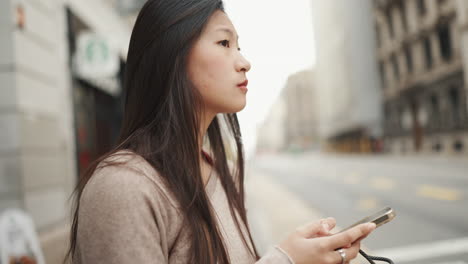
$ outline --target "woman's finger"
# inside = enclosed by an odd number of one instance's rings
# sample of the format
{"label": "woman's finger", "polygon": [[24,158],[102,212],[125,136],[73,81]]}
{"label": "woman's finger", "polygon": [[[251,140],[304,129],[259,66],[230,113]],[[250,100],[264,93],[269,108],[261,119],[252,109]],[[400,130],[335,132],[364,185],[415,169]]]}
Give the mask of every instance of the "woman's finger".
{"label": "woman's finger", "polygon": [[358,256],[361,245],[360,242],[355,242],[357,243],[353,243],[351,247],[347,249],[348,251],[348,256],[347,260],[351,260],[357,257]]}
{"label": "woman's finger", "polygon": [[[354,245],[349,248],[345,248],[341,249],[344,253],[345,256],[344,263],[348,263],[352,260],[356,258],[359,252],[360,246],[360,242],[353,244]],[[340,250],[335,250],[331,251],[327,254],[328,256],[329,263],[342,263],[342,258]]]}
{"label": "woman's finger", "polygon": [[311,222],[301,226],[296,229],[300,236],[306,238],[306,239],[313,238],[320,236],[326,236],[330,235],[330,231],[336,226],[336,221],[334,218],[330,217],[329,218],[323,219],[322,219],[318,221]]}
{"label": "woman's finger", "polygon": [[315,222],[308,223],[297,228],[296,231],[301,237],[307,238],[311,238],[316,237],[318,233],[323,232],[324,228],[324,227],[321,222],[322,221],[313,221]]}
{"label": "woman's finger", "polygon": [[[349,262],[351,259],[349,249],[339,249],[341,250],[332,251],[328,252],[326,257],[325,259],[326,263],[345,263]],[[344,255],[344,262],[343,261],[342,252]]]}
{"label": "woman's finger", "polygon": [[362,224],[352,228],[348,230],[334,235],[329,237],[329,249],[336,249],[344,247],[347,245],[351,244],[357,240],[370,234],[375,228],[376,227],[374,223],[369,223],[365,224]]}
{"label": "woman's finger", "polygon": [[316,234],[318,236],[328,236],[332,233],[329,232],[336,226],[336,220],[333,218],[330,217],[325,219],[320,220],[320,222],[322,225],[323,229]]}
{"label": "woman's finger", "polygon": [[330,217],[322,220],[322,224],[327,224],[329,228],[329,232],[330,231],[335,228],[336,224],[336,220],[334,218]]}

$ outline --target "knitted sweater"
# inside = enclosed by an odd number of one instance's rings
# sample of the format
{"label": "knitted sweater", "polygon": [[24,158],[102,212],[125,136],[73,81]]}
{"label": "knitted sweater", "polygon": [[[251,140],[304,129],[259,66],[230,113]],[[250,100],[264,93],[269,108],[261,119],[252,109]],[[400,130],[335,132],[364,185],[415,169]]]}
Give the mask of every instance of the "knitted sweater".
{"label": "knitted sweater", "polygon": [[[188,263],[190,240],[188,229],[183,223],[183,218],[175,199],[171,193],[163,183],[163,179],[159,175],[142,157],[126,151],[123,156],[112,158],[126,163],[121,166],[109,166],[97,169],[85,187],[80,200],[76,258],[78,264],[111,263],[119,264],[136,263],[160,263],[177,264]],[[229,255],[232,264],[290,264],[294,261],[279,247],[272,247],[267,252],[257,263],[243,242],[241,235],[246,236],[246,228],[242,224],[242,235],[238,231],[230,212],[227,198],[217,174],[212,173],[206,185],[205,190],[214,209]]]}

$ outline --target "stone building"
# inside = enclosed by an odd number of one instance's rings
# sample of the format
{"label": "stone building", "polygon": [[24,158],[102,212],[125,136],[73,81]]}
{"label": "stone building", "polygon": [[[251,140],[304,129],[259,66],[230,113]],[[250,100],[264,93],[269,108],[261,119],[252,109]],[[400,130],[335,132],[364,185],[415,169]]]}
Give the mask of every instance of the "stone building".
{"label": "stone building", "polygon": [[257,134],[256,151],[259,153],[272,153],[282,151],[286,146],[285,142],[286,140],[286,131],[285,127],[286,113],[286,106],[285,99],[281,95],[272,105],[268,114],[261,124],[257,127]]}
{"label": "stone building", "polygon": [[286,148],[294,148],[305,149],[310,148],[317,144],[318,136],[317,128],[318,124],[317,104],[314,86],[314,73],[310,70],[305,70],[289,76],[286,85],[281,95],[284,99],[285,107],[285,118],[284,122],[285,132],[285,139],[284,143]]}
{"label": "stone building", "polygon": [[362,152],[381,151],[379,138],[382,134],[382,97],[375,51],[375,33],[373,26],[372,1],[368,0],[351,1],[347,0],[312,0],[312,7],[317,54],[316,64],[314,70],[319,110],[319,135],[327,143],[329,150],[343,152]]}
{"label": "stone building", "polygon": [[463,42],[463,36],[467,30],[466,23],[468,11],[466,1],[444,0],[373,0],[374,23],[376,34],[378,62],[384,97],[384,116],[385,146],[392,153],[412,153],[416,152],[431,153],[468,153],[466,148],[468,143],[467,88],[466,81],[467,51]]}
{"label": "stone building", "polygon": [[[76,185],[79,173],[92,159],[109,148],[115,139],[119,124],[122,73],[126,58],[131,27],[129,20],[117,7],[120,2],[113,1],[69,0],[1,0],[0,5],[0,208],[0,213],[7,208],[19,208],[27,212],[33,219],[47,263],[61,263],[68,240],[70,205],[69,197]],[[107,58],[113,58],[113,71],[108,77],[91,76],[81,70],[83,61],[77,63],[82,33],[91,33],[94,37],[86,43],[88,59],[99,58],[105,50]],[[143,1],[132,1],[141,6]],[[112,46],[113,56],[108,56]],[[103,42],[99,39],[109,39]]]}

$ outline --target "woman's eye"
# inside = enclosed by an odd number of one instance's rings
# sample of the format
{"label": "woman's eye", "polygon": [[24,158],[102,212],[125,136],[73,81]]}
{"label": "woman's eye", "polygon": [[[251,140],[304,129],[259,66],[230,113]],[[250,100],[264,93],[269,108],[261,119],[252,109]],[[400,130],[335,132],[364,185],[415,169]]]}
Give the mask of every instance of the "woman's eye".
{"label": "woman's eye", "polygon": [[229,41],[227,40],[223,40],[218,43],[225,47],[229,47]]}

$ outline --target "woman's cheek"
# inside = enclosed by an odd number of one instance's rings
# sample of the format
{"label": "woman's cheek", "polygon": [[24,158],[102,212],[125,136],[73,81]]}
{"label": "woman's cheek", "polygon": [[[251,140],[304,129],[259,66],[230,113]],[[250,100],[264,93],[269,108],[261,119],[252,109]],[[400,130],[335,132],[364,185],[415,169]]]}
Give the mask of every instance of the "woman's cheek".
{"label": "woman's cheek", "polygon": [[225,79],[229,76],[225,76],[229,73],[225,71],[225,70],[227,59],[223,56],[218,55],[214,54],[211,54],[211,56],[207,56],[206,59],[206,64],[204,68],[206,69],[209,74],[210,79],[215,79],[213,80],[220,79]]}

